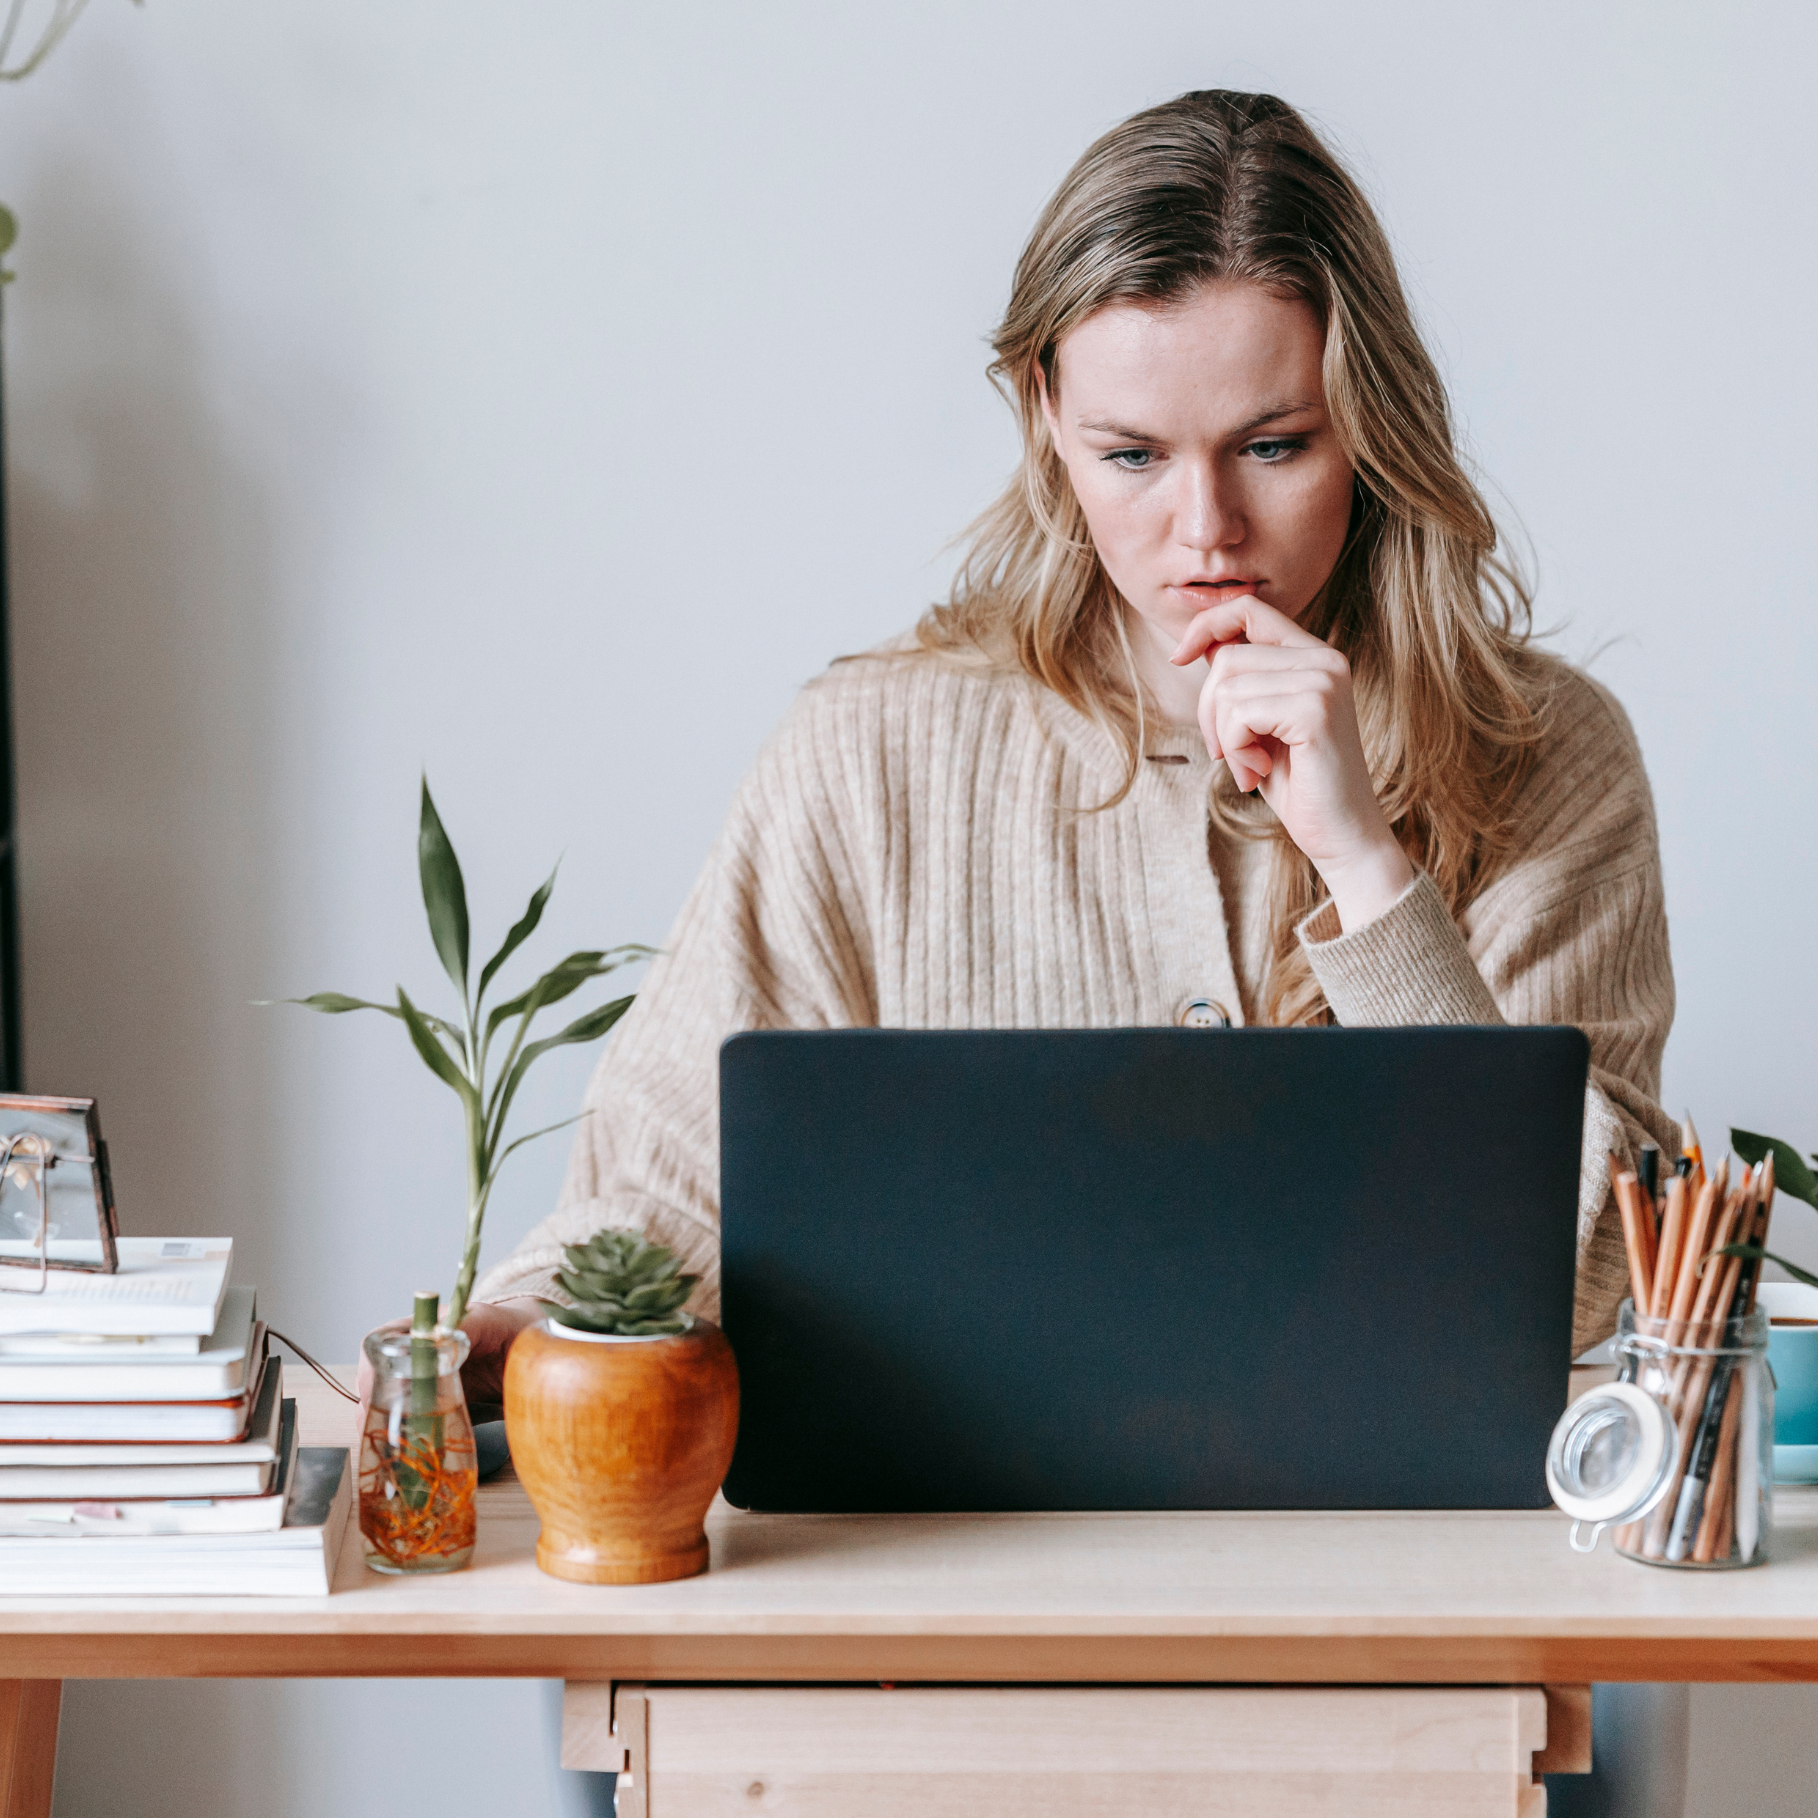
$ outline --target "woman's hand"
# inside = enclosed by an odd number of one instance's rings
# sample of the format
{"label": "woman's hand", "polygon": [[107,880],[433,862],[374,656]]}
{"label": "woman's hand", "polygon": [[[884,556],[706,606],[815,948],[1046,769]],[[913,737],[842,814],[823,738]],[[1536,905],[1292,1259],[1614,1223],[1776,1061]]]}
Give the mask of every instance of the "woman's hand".
{"label": "woman's hand", "polygon": [[1210,670],[1198,701],[1198,720],[1212,758],[1225,760],[1241,792],[1258,788],[1300,850],[1312,861],[1332,897],[1344,929],[1356,929],[1383,913],[1409,885],[1415,873],[1377,802],[1359,735],[1348,663],[1342,655],[1279,612],[1250,595],[1212,605],[1195,617],[1170,661],[1182,665],[1207,656]]}
{"label": "woman's hand", "polygon": [[547,1309],[541,1301],[525,1295],[494,1303],[478,1302],[471,1304],[462,1326],[470,1341],[470,1354],[462,1370],[464,1392],[470,1404],[503,1404],[505,1364],[510,1346],[520,1332],[546,1315]]}
{"label": "woman's hand", "polygon": [[[463,1390],[469,1405],[492,1405],[504,1402],[504,1368],[509,1347],[519,1332],[545,1315],[543,1302],[524,1295],[494,1303],[472,1302],[461,1325],[470,1342],[469,1356],[462,1369]],[[357,1381],[358,1395],[363,1408],[370,1399],[371,1367],[362,1350]],[[409,1331],[409,1320],[397,1320],[380,1330]]]}

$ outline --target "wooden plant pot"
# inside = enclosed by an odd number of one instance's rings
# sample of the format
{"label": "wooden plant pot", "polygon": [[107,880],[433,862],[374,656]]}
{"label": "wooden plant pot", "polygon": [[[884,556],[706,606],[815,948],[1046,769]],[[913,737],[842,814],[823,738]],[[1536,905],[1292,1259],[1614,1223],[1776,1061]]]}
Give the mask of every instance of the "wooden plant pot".
{"label": "wooden plant pot", "polygon": [[513,1464],[542,1522],[536,1562],[550,1576],[585,1583],[641,1583],[683,1578],[705,1571],[710,1555],[703,1520],[730,1464],[737,1428],[740,1389],[732,1349],[716,1324],[697,1318],[687,1333],[657,1338],[599,1339],[544,1321],[521,1332],[510,1347],[505,1374],[505,1416]]}

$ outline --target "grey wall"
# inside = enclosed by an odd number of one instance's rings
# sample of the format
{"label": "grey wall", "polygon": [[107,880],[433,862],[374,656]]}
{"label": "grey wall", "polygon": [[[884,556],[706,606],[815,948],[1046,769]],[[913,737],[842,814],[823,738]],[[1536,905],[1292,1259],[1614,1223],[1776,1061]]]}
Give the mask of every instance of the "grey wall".
{"label": "grey wall", "polygon": [[[412,876],[416,772],[426,763],[491,931],[565,852],[549,946],[662,938],[739,774],[799,683],[832,656],[900,628],[941,584],[944,540],[989,496],[1013,457],[1008,420],[981,377],[986,335],[1035,210],[1084,143],[1125,113],[1194,85],[1271,87],[1315,113],[1381,201],[1475,451],[1536,551],[1542,619],[1630,705],[1658,796],[1681,1005],[1665,1090],[1718,1140],[1731,1119],[1818,1145],[1809,1060],[1818,993],[1809,937],[1818,782],[1809,532],[1814,477],[1812,13],[1797,6],[1521,6],[929,0],[916,7],[313,0],[98,0],[54,63],[0,100],[0,191],[24,222],[7,299],[29,1067],[34,1085],[101,1097],[129,1230],[229,1232],[275,1323],[341,1358],[416,1285],[450,1278],[461,1210],[453,1108],[391,1029],[250,1004],[313,989],[438,991]],[[439,1798],[447,1815],[537,1808],[546,1796],[529,1686],[82,1687],[67,1720],[61,1818],[244,1812],[253,1793],[274,1818],[376,1812],[390,1743],[443,1720],[473,1757]],[[1693,1778],[1705,1812],[1749,1757],[1761,1814],[1805,1809],[1818,1701],[1797,1691],[1707,1694]],[[492,1214],[495,1256],[548,1206],[562,1163],[559,1141],[519,1163]],[[549,1061],[524,1114],[571,1110],[587,1062]],[[1790,1209],[1785,1242],[1818,1257],[1818,1220]]]}

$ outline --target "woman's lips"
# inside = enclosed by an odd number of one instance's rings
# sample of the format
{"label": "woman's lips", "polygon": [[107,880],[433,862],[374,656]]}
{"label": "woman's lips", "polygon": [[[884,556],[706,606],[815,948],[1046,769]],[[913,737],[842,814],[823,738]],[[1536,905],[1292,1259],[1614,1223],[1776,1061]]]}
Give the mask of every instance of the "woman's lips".
{"label": "woman's lips", "polygon": [[1195,603],[1196,611],[1211,601],[1238,598],[1256,594],[1265,583],[1261,578],[1242,577],[1233,579],[1193,580],[1171,584],[1170,590],[1187,600]]}

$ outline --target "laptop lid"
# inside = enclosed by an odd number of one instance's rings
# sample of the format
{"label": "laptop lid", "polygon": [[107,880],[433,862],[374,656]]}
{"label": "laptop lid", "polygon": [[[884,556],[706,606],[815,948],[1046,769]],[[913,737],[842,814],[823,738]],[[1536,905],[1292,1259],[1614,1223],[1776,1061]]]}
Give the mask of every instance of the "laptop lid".
{"label": "laptop lid", "polygon": [[1589,1043],[1575,1028],[1443,1028],[1370,1030],[848,1031],[739,1034],[721,1053],[723,1321],[742,1373],[741,1433],[724,1494],[744,1508],[816,1512],[1543,1507],[1546,1438],[1564,1405],[1570,1353],[1579,1157]]}

